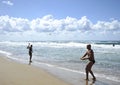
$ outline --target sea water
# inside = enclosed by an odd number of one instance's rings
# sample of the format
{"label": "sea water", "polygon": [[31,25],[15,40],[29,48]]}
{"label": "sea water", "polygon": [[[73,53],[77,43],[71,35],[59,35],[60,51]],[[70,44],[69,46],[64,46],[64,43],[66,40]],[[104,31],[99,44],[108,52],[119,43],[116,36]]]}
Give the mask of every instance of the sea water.
{"label": "sea water", "polygon": [[87,60],[84,61],[80,60],[80,57],[82,57],[86,51],[87,50],[86,47],[87,44],[91,44],[92,48],[94,51],[95,58],[96,62],[92,69],[97,77],[99,77],[107,79],[112,81],[119,82],[120,78],[120,41],[33,41],[29,42],[25,41],[21,42],[5,41],[1,41],[0,44],[0,53],[7,55],[7,57],[24,63],[28,63],[29,59],[28,51],[27,47],[28,43],[31,43],[33,46],[33,56],[32,61],[38,65],[40,65],[40,63],[44,65],[51,66],[62,70],[71,71],[75,73],[78,73],[85,74],[85,67],[88,62]]}

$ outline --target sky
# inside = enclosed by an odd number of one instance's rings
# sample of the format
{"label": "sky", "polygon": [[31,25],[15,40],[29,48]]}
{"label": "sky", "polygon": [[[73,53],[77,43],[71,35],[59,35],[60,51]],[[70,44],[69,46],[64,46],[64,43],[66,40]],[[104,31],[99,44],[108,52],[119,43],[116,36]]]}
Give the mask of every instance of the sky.
{"label": "sky", "polygon": [[42,41],[53,40],[51,41],[58,40],[120,40],[120,0],[0,0],[0,41],[10,41],[8,40],[17,41],[24,41],[22,40],[29,41]]}

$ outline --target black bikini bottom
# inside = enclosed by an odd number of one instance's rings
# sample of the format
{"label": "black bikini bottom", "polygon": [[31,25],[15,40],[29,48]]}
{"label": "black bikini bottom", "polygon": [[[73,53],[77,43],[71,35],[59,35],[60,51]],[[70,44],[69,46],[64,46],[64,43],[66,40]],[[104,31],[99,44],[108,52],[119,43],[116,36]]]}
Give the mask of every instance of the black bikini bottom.
{"label": "black bikini bottom", "polygon": [[93,62],[94,65],[95,61],[93,60],[90,61]]}

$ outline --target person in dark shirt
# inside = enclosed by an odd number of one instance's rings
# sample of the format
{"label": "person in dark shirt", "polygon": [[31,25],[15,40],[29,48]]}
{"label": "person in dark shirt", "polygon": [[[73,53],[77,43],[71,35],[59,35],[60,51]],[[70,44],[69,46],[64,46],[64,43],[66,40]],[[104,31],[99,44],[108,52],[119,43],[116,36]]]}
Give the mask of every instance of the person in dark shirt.
{"label": "person in dark shirt", "polygon": [[[89,80],[88,75],[89,77],[89,72],[90,72],[93,78],[93,80],[96,80],[96,78],[93,73],[91,69],[95,62],[94,55],[94,53],[92,49],[91,50],[91,45],[89,43],[87,46],[87,51],[83,56],[83,57],[79,59],[84,60],[88,59],[89,61],[89,62],[86,66],[85,71],[86,69],[86,80]],[[86,58],[86,56],[87,56],[87,57]]]}

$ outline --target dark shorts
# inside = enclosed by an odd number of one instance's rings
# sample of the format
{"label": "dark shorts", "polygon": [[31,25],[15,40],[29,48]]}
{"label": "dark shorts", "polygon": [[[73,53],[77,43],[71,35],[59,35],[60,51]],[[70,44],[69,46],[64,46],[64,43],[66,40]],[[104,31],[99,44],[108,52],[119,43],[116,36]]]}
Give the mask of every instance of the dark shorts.
{"label": "dark shorts", "polygon": [[94,65],[95,61],[94,60],[90,61],[93,62]]}
{"label": "dark shorts", "polygon": [[32,55],[32,52],[29,52],[29,55]]}

